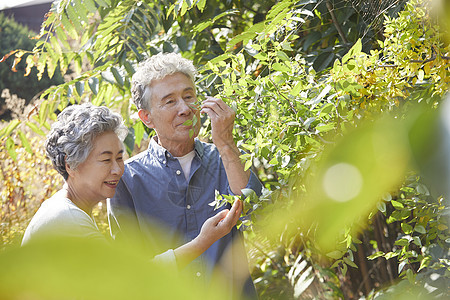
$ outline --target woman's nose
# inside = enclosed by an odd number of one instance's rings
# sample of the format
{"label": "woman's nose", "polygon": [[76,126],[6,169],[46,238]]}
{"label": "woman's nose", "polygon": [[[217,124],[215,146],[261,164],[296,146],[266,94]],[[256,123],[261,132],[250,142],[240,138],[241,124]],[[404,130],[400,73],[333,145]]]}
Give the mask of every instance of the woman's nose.
{"label": "woman's nose", "polygon": [[117,174],[122,175],[121,173],[123,172],[123,168],[121,164],[122,163],[120,163],[116,161],[113,164],[111,172],[112,174],[117,175]]}

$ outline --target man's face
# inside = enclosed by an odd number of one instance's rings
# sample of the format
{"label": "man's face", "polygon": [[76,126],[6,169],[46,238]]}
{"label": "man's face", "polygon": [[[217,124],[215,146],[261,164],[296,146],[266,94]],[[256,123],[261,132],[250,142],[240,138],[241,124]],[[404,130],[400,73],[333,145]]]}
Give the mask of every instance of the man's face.
{"label": "man's face", "polygon": [[[150,86],[152,90],[150,108],[146,121],[141,117],[146,125],[156,130],[161,145],[170,151],[175,148],[185,147],[193,145],[193,139],[198,134],[200,126],[199,110],[194,106],[197,100],[195,87],[190,78],[182,73],[177,73],[167,76],[159,80],[154,80]],[[194,129],[192,125],[186,125],[185,122],[193,119],[194,114],[198,117]]]}

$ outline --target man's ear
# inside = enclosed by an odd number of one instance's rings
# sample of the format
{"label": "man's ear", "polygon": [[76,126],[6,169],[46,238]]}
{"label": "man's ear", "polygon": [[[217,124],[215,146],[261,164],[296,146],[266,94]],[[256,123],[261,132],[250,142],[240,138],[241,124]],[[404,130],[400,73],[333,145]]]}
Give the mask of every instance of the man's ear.
{"label": "man's ear", "polygon": [[146,126],[150,128],[154,128],[154,126],[151,114],[148,110],[144,109],[140,109],[138,112],[138,115],[139,117]]}

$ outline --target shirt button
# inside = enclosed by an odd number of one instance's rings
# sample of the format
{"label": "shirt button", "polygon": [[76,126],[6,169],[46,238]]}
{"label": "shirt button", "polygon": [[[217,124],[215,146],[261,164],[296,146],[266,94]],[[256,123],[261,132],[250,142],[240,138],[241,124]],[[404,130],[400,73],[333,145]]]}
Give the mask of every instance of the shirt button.
{"label": "shirt button", "polygon": [[177,175],[180,175],[181,173],[180,169],[179,171],[178,169],[176,172]]}
{"label": "shirt button", "polygon": [[163,164],[166,164],[166,162],[167,161],[163,160]]}
{"label": "shirt button", "polygon": [[187,209],[190,210],[191,208],[191,206],[189,205],[187,205]]}
{"label": "shirt button", "polygon": [[198,271],[196,274],[197,277],[200,277],[201,275],[200,271],[199,273]]}

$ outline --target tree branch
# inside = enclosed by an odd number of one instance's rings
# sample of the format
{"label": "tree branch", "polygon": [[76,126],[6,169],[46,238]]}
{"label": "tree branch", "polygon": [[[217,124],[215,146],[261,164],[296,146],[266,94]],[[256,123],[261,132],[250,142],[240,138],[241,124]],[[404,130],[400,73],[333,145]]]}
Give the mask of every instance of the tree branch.
{"label": "tree branch", "polygon": [[327,8],[331,16],[333,22],[337,30],[340,37],[342,38],[343,42],[347,44],[348,42],[344,33],[340,25],[337,20],[336,16],[335,16],[333,8],[329,0],[327,0],[326,3]]}

